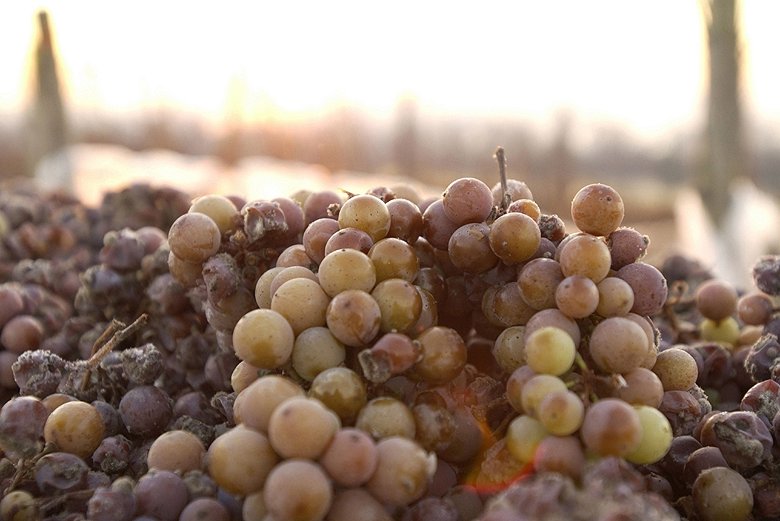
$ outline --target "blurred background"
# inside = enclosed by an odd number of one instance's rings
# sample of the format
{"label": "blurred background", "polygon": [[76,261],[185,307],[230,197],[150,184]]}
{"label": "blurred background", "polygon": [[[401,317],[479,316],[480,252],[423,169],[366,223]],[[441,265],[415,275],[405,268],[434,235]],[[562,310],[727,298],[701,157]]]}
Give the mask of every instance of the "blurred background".
{"label": "blurred background", "polygon": [[43,188],[71,189],[88,204],[98,204],[103,192],[136,181],[169,184],[196,195],[207,192],[236,193],[249,198],[284,196],[298,189],[344,188],[354,191],[408,181],[423,194],[437,194],[455,177],[476,176],[493,185],[498,179],[493,152],[498,144],[506,148],[509,176],[527,181],[543,211],[567,216],[572,195],[586,183],[605,182],[617,188],[626,202],[626,223],[651,236],[651,261],[679,252],[695,256],[724,276],[744,285],[754,257],[780,248],[780,215],[776,203],[780,188],[780,79],[776,56],[780,3],[763,0],[546,1],[420,2],[409,0],[381,3],[334,0],[327,2],[225,2],[215,3],[70,1],[5,2],[0,11],[0,176],[8,186],[19,179],[34,179]]}

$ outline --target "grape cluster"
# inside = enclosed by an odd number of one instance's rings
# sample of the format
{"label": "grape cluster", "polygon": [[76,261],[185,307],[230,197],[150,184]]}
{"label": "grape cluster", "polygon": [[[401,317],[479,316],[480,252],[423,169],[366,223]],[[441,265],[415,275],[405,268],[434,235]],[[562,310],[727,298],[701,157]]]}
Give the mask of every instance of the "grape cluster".
{"label": "grape cluster", "polygon": [[[90,210],[69,199],[56,199],[61,218],[30,203],[31,193],[0,199],[9,277],[0,284],[1,384],[8,390],[0,414],[0,519],[181,520],[324,520],[681,519],[771,519],[780,516],[777,456],[780,424],[779,259],[762,257],[755,267],[756,292],[741,293],[688,259],[674,257],[658,268],[643,261],[650,238],[622,224],[626,208],[618,192],[605,184],[585,185],[571,201],[571,232],[559,216],[543,213],[525,182],[506,178],[492,187],[473,177],[452,181],[441,195],[425,198],[408,186],[379,186],[360,194],[327,190],[259,200],[211,194],[189,201],[177,191],[135,187],[107,196],[100,210]],[[76,240],[38,251],[24,225],[70,229]],[[54,260],[75,263],[55,277]]]}

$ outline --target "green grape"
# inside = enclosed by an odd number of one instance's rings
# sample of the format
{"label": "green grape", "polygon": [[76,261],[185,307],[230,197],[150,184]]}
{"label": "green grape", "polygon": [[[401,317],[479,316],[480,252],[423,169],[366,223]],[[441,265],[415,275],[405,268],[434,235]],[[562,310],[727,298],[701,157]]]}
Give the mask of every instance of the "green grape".
{"label": "green grape", "polygon": [[549,433],[559,436],[566,436],[575,433],[580,427],[583,421],[585,410],[584,404],[578,395],[571,391],[568,390],[564,391],[555,391],[546,395],[539,404],[536,414],[538,419]]}
{"label": "green grape", "polygon": [[707,341],[718,342],[733,345],[737,342],[740,332],[739,324],[734,317],[728,317],[717,322],[710,319],[703,319],[700,325],[700,330],[702,339]]}
{"label": "green grape", "polygon": [[567,391],[566,385],[561,379],[556,376],[544,374],[537,374],[531,378],[523,385],[521,401],[523,411],[528,415],[535,418],[538,417],[537,413],[543,399],[549,394],[556,391]]}
{"label": "green grape", "polygon": [[558,376],[563,374],[570,369],[574,361],[576,353],[576,348],[570,335],[565,331],[556,327],[548,326],[537,330],[527,337],[525,344],[526,363],[536,372],[542,374],[548,374]]}
{"label": "green grape", "polygon": [[665,415],[656,408],[645,405],[634,406],[639,417],[642,433],[640,442],[637,448],[624,457],[632,463],[643,465],[657,462],[665,456],[671,446],[673,435],[671,425]]}
{"label": "green grape", "polygon": [[515,418],[509,425],[506,436],[506,446],[512,456],[522,463],[527,463],[533,461],[536,450],[540,442],[549,434],[541,423],[536,419],[526,415],[522,415]]}

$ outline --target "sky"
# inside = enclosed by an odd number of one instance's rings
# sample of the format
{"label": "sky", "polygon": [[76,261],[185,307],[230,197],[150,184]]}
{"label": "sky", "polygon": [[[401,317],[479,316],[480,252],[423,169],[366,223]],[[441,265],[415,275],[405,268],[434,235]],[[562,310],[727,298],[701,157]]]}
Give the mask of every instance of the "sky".
{"label": "sky", "polygon": [[[29,59],[34,43],[35,14],[40,7],[49,11],[61,62],[66,98],[71,110],[130,113],[163,106],[195,113],[217,125],[238,114],[245,121],[269,118],[305,118],[343,102],[381,115],[390,116],[400,96],[415,96],[421,109],[432,114],[488,115],[513,118],[541,125],[549,124],[561,110],[571,111],[581,123],[611,122],[622,125],[642,140],[659,140],[702,122],[706,79],[706,41],[699,0],[580,0],[454,2],[401,0],[378,2],[341,0],[317,1],[189,2],[70,0],[31,1],[9,0],[0,7],[0,117],[18,112],[30,97]],[[756,123],[780,128],[780,70],[776,65],[779,39],[775,26],[780,16],[780,2],[743,0],[746,113]]]}

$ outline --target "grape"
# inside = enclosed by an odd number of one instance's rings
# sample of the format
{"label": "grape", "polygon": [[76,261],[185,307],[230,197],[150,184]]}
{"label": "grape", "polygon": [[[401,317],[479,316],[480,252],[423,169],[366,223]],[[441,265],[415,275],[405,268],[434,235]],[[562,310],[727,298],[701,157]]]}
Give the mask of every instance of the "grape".
{"label": "grape", "polygon": [[55,452],[44,455],[36,461],[33,471],[35,481],[39,490],[45,494],[80,490],[86,487],[89,468],[81,457],[72,453],[62,452]]}
{"label": "grape", "polygon": [[332,205],[341,205],[342,199],[337,192],[329,190],[322,190],[310,194],[305,200],[302,206],[305,217],[305,222],[309,225],[315,221],[322,218],[329,218],[328,208]]}
{"label": "grape", "polygon": [[[525,182],[515,179],[510,178],[506,180],[506,193],[509,194],[511,202],[523,199],[533,200],[533,196],[531,191]],[[490,189],[493,197],[493,206],[500,206],[503,202],[502,193],[504,193],[501,182],[498,182]]]}
{"label": "grape", "polygon": [[[416,429],[415,436],[416,441],[421,444],[424,449],[431,451],[440,452],[444,450],[452,443],[455,430],[455,417],[447,407],[445,400],[436,393],[424,393],[418,396],[417,401],[412,410],[415,420]],[[435,399],[423,398],[427,395],[432,395]]]}
{"label": "grape", "polygon": [[565,391],[553,391],[543,397],[536,410],[536,416],[548,432],[557,436],[565,436],[573,434],[579,429],[583,421],[585,408],[583,402],[576,393],[567,390]]}
{"label": "grape", "polygon": [[101,470],[107,473],[112,474],[123,472],[127,469],[131,461],[132,451],[132,443],[124,435],[117,435],[104,438],[92,455],[92,462]]}
{"label": "grape", "polygon": [[543,439],[549,435],[543,425],[536,419],[526,415],[522,415],[515,418],[509,425],[506,436],[506,445],[512,456],[522,463],[527,463],[532,461],[538,446]]}
{"label": "grape", "polygon": [[221,503],[215,499],[209,498],[198,498],[191,502],[182,510],[179,521],[230,521],[230,516],[227,509]]}
{"label": "grape", "polygon": [[87,509],[87,515],[90,520],[97,521],[130,521],[134,516],[136,509],[136,500],[132,490],[125,489],[120,486],[112,486],[111,488],[107,487],[98,487],[88,502]]}
{"label": "grape", "polygon": [[54,442],[58,448],[64,452],[74,454],[84,459],[89,458],[102,441],[105,430],[101,416],[91,404],[79,401],[71,401],[61,405],[51,412],[46,420],[43,431],[46,442]]}
{"label": "grape", "polygon": [[43,404],[40,399],[30,396],[18,396],[5,403],[0,411],[0,448],[9,456],[15,459],[34,456],[40,448],[44,432],[44,428],[49,412]]}
{"label": "grape", "polygon": [[709,319],[717,322],[732,315],[736,311],[738,295],[735,289],[732,285],[725,281],[717,279],[712,279],[703,283],[697,287],[695,297],[696,307],[703,316]]}
{"label": "grape", "polygon": [[273,450],[266,436],[255,430],[239,425],[216,438],[209,447],[207,459],[209,474],[220,487],[234,494],[247,495],[262,489],[267,476],[278,460],[278,456]]}
{"label": "grape", "polygon": [[377,277],[375,265],[365,253],[351,249],[343,249],[332,252],[324,258],[320,265],[318,273],[319,280],[323,289],[329,296],[334,297],[343,291],[351,289],[369,292],[377,282]]}
{"label": "grape", "polygon": [[188,491],[182,479],[176,474],[169,471],[162,470],[149,473],[141,477],[135,487],[135,492],[137,507],[137,514],[145,514],[164,521],[177,521],[188,500]]}
{"label": "grape", "polygon": [[452,234],[448,242],[447,250],[451,261],[458,270],[469,273],[482,273],[491,269],[497,264],[498,259],[493,252],[488,237],[491,230],[485,223],[467,223],[456,229]]}
{"label": "grape", "polygon": [[175,220],[168,233],[168,243],[172,254],[184,261],[192,263],[202,263],[218,251],[221,239],[220,229],[213,219],[203,213],[185,213]]}
{"label": "grape", "polygon": [[556,376],[543,374],[536,374],[527,381],[523,386],[521,392],[521,396],[522,410],[531,417],[538,418],[538,413],[540,409],[542,401],[551,393],[558,391],[566,391],[566,385],[561,379]]}
{"label": "grape", "polygon": [[570,369],[574,361],[576,353],[576,347],[572,339],[566,331],[556,327],[549,326],[538,329],[528,336],[525,341],[525,352],[527,363],[536,373],[560,376]]}
{"label": "grape", "polygon": [[589,278],[578,275],[572,275],[563,279],[556,288],[555,293],[555,299],[556,305],[561,312],[570,317],[576,319],[584,318],[596,311],[600,300],[600,293],[595,283]]}
{"label": "grape", "polygon": [[[246,362],[240,361],[236,366],[231,375],[231,388],[237,393],[239,393],[245,389],[259,377],[259,369]],[[176,407],[174,407],[174,414],[176,414]]]}
{"label": "grape", "polygon": [[707,469],[717,467],[728,467],[728,463],[723,456],[719,448],[710,446],[705,447],[700,447],[691,453],[685,463],[683,470],[683,476],[686,483],[691,487],[700,473]]}
{"label": "grape", "polygon": [[657,314],[662,308],[668,293],[666,280],[659,270],[652,265],[641,262],[635,262],[618,269],[617,276],[627,282],[632,288],[634,295],[634,304],[631,311],[639,315],[650,316]]}
{"label": "grape", "polygon": [[291,198],[285,197],[272,198],[271,202],[277,204],[283,212],[285,222],[287,226],[286,238],[291,241],[296,241],[300,242],[301,235],[305,228],[306,223],[305,219],[305,215],[301,204]]}
{"label": "grape", "polygon": [[640,326],[627,318],[617,317],[612,317],[604,320],[597,325],[591,334],[589,345],[589,352],[597,366],[603,371],[609,373],[626,373],[640,366],[647,355],[649,347],[647,336]]}
{"label": "grape", "polygon": [[487,289],[483,296],[481,306],[483,314],[492,325],[502,328],[526,324],[536,311],[532,307],[528,306],[522,298],[519,285],[514,281],[498,286],[493,286]]}
{"label": "grape", "polygon": [[378,339],[371,348],[361,352],[358,357],[361,366],[365,377],[374,383],[382,383],[394,375],[400,374],[409,369],[421,359],[421,350],[418,343],[412,341],[409,336],[399,333],[387,333]]}
{"label": "grape", "polygon": [[202,262],[188,262],[178,257],[171,251],[168,257],[168,266],[170,273],[175,279],[178,282],[185,287],[193,287],[201,277],[202,271]]}
{"label": "grape", "polygon": [[771,452],[773,444],[772,436],[768,427],[754,412],[746,411],[734,411],[732,412],[719,412],[711,416],[702,424],[700,438],[703,445],[715,446],[719,448],[730,467],[740,470],[746,470],[754,468],[771,458]]}
{"label": "grape", "polygon": [[292,357],[292,366],[296,373],[305,380],[312,381],[318,374],[327,369],[340,365],[345,360],[345,346],[336,339],[326,327],[311,327],[300,332],[294,342]]}
{"label": "grape", "polygon": [[338,222],[341,229],[352,227],[360,229],[368,233],[372,240],[376,242],[385,237],[390,229],[390,214],[384,202],[380,199],[372,195],[366,194],[361,194],[349,198],[341,207],[338,214]]}
{"label": "grape", "polygon": [[121,399],[118,410],[127,429],[130,434],[146,437],[156,436],[165,429],[172,417],[172,404],[169,396],[162,390],[154,386],[139,386],[128,391]]}
{"label": "grape", "polygon": [[276,519],[294,521],[319,521],[324,519],[330,507],[333,496],[332,486],[327,476],[320,466],[310,461],[299,459],[291,459],[278,464],[268,476],[264,490],[264,501],[269,514]]}
{"label": "grape", "polygon": [[747,480],[734,470],[724,467],[715,467],[702,472],[693,484],[692,495],[696,511],[703,521],[740,521],[749,519],[754,504],[753,495]]}
{"label": "grape", "polygon": [[393,436],[383,439],[377,443],[378,461],[376,470],[365,486],[371,494],[384,504],[395,506],[407,505],[423,496],[436,467],[436,459],[428,454],[414,442],[406,438]]}
{"label": "grape", "polygon": [[439,199],[429,205],[423,213],[423,230],[422,234],[426,241],[434,248],[446,250],[448,246],[449,240],[454,231],[462,225],[455,222],[448,218],[444,210],[443,200]]}
{"label": "grape", "polygon": [[279,204],[265,200],[254,200],[248,202],[241,208],[240,213],[243,220],[243,230],[249,242],[264,241],[281,243],[285,240],[289,229],[286,222],[284,212]]}
{"label": "grape", "polygon": [[345,345],[353,347],[361,347],[370,344],[380,331],[382,316],[381,310],[376,300],[368,293],[362,290],[354,289],[349,289],[340,292],[333,297],[326,310],[326,323],[332,334]]}
{"label": "grape", "polygon": [[448,382],[457,376],[466,364],[467,355],[465,343],[459,334],[453,329],[440,326],[435,326],[426,330],[417,337],[422,351],[422,358],[414,367],[413,372],[416,377],[427,382],[437,384]]}
{"label": "grape", "polygon": [[355,228],[345,228],[337,231],[326,241],[324,252],[325,256],[334,251],[342,249],[354,249],[367,254],[374,243],[370,236],[362,230]]}
{"label": "grape", "polygon": [[239,212],[234,203],[226,197],[213,194],[209,194],[194,199],[188,211],[190,213],[201,213],[206,215],[213,220],[222,234],[224,234],[235,227]]}
{"label": "grape", "polygon": [[388,396],[373,398],[360,410],[354,426],[368,433],[376,439],[380,439],[397,436],[414,439],[416,430],[416,426],[413,414],[407,405],[401,401]]}
{"label": "grape", "polygon": [[525,340],[525,327],[521,326],[513,326],[505,329],[501,332],[494,342],[492,349],[492,354],[498,364],[503,371],[510,373],[526,363]]}
{"label": "grape", "polygon": [[515,411],[522,413],[523,411],[522,400],[522,391],[526,382],[537,374],[527,365],[521,365],[515,369],[507,380],[506,389],[506,398]]}
{"label": "grape", "polygon": [[609,250],[603,238],[584,234],[573,236],[564,244],[558,246],[560,268],[564,276],[579,275],[589,278],[597,283],[604,279],[609,273],[611,262]]}
{"label": "grape", "polygon": [[400,239],[410,244],[414,244],[417,239],[421,234],[423,225],[422,217],[422,213],[419,207],[413,202],[404,198],[397,198],[387,202],[386,205],[391,217],[391,224],[387,236]]}
{"label": "grape", "polygon": [[338,431],[334,436],[330,444],[320,459],[320,463],[324,469],[337,484],[344,487],[357,487],[367,482],[377,468],[378,454],[376,446],[372,438],[364,431],[353,428],[345,428]]}
{"label": "grape", "polygon": [[240,319],[233,330],[233,344],[237,357],[259,368],[273,369],[286,363],[291,356],[294,340],[294,331],[286,319],[278,312],[268,309],[259,309],[248,312]]}
{"label": "grape", "polygon": [[330,300],[328,296],[317,282],[304,278],[297,278],[288,281],[281,285],[272,296],[271,309],[284,317],[296,335],[307,329],[325,325],[325,312]]}
{"label": "grape", "polygon": [[313,273],[311,269],[303,266],[280,266],[276,266],[282,268],[273,278],[270,282],[268,289],[269,295],[268,295],[272,303],[273,297],[281,286],[287,282],[294,279],[301,278],[307,279],[311,281],[318,282],[318,276]]}
{"label": "grape", "polygon": [[612,261],[611,265],[612,269],[617,270],[629,264],[639,261],[645,254],[650,243],[650,239],[633,228],[621,227],[610,233],[607,238],[607,243],[610,250]]}
{"label": "grape", "polygon": [[351,489],[342,489],[336,492],[330,509],[327,516],[327,521],[352,521],[356,519],[363,521],[392,521],[392,517],[381,503],[363,488],[353,488]]}
{"label": "grape", "polygon": [[526,342],[530,335],[537,330],[549,326],[556,327],[565,331],[569,334],[574,342],[575,346],[579,345],[581,337],[581,333],[578,325],[573,319],[565,315],[558,309],[553,308],[542,310],[533,315],[528,321],[525,327],[525,336]]}
{"label": "grape", "polygon": [[0,285],[0,329],[11,319],[24,311],[24,301],[20,292],[15,287],[6,284]]}
{"label": "grape", "polygon": [[617,277],[610,277],[605,278],[597,284],[598,294],[598,304],[595,311],[599,315],[606,318],[614,316],[625,316],[631,311],[634,301],[634,294],[632,288],[623,280]]}
{"label": "grape", "polygon": [[587,449],[601,456],[613,456],[624,457],[634,452],[640,445],[642,438],[642,424],[638,412],[631,406],[621,400],[610,398],[605,398],[590,406],[586,411],[581,430],[579,434]]}
{"label": "grape", "polygon": [[255,299],[257,304],[260,309],[270,309],[271,299],[272,295],[271,288],[271,284],[276,276],[281,272],[288,268],[279,267],[275,267],[269,269],[262,274],[257,281],[255,287]]}
{"label": "grape", "polygon": [[18,354],[20,354],[26,351],[38,349],[44,337],[44,330],[43,325],[35,316],[21,314],[11,318],[2,328],[2,333],[0,333],[0,344],[9,351]]}
{"label": "grape", "polygon": [[276,407],[270,417],[268,427],[268,438],[276,453],[285,458],[303,458],[316,459],[322,454],[340,427],[339,417],[317,400],[303,397],[293,397],[286,400]]}
{"label": "grape", "polygon": [[325,256],[325,250],[328,240],[340,229],[338,221],[332,218],[324,217],[309,221],[307,216],[308,225],[305,230],[302,237],[302,244],[309,258],[317,264],[321,263]]}
{"label": "grape", "polygon": [[459,226],[468,223],[476,223],[485,220],[493,209],[493,196],[490,188],[479,179],[466,177],[455,180],[448,185],[443,194],[443,210],[448,219]]}
{"label": "grape", "polygon": [[642,367],[638,367],[622,375],[626,385],[617,388],[614,396],[633,405],[645,405],[658,408],[663,400],[664,388],[662,382],[654,372],[648,369]]}
{"label": "grape", "polygon": [[542,214],[539,219],[538,223],[542,238],[545,238],[557,244],[566,236],[565,224],[559,216],[554,214]]}
{"label": "grape", "polygon": [[564,277],[559,263],[552,259],[540,258],[529,261],[520,271],[518,277],[518,282],[523,300],[534,309],[539,310],[555,307],[555,290]]}
{"label": "grape", "polygon": [[538,444],[534,452],[533,465],[536,472],[557,472],[568,476],[576,480],[580,478],[586,461],[584,452],[578,438],[574,436],[545,436]]}
{"label": "grape", "polygon": [[511,213],[518,212],[530,216],[534,221],[538,222],[541,216],[541,211],[537,203],[531,199],[518,199],[512,201],[507,209],[507,213]]}
{"label": "grape", "polygon": [[356,372],[346,367],[332,367],[321,372],[314,379],[309,390],[309,397],[314,398],[320,401],[340,418],[343,424],[353,424],[362,408],[367,404],[367,391],[364,382]]}
{"label": "grape", "polygon": [[530,259],[540,246],[541,234],[536,220],[522,213],[513,212],[502,215],[491,224],[489,232],[489,241],[490,247],[497,257],[506,264],[516,264]]}
{"label": "grape", "polygon": [[720,342],[726,344],[736,344],[740,333],[739,325],[735,318],[728,317],[717,322],[710,319],[703,319],[700,325],[701,336],[703,340],[714,342]]}
{"label": "grape", "polygon": [[653,367],[653,371],[658,377],[662,383],[664,391],[677,390],[687,390],[694,386],[698,377],[698,368],[696,362],[692,356],[684,350],[676,348],[671,348],[660,352]]}
{"label": "grape", "polygon": [[260,377],[237,395],[233,408],[236,421],[261,432],[267,432],[269,419],[273,411],[277,406],[288,398],[299,396],[304,396],[304,391],[300,386],[291,380],[282,376],[270,374]]}
{"label": "grape", "polygon": [[773,308],[771,300],[767,295],[757,292],[744,295],[740,297],[737,303],[737,313],[741,321],[748,325],[761,325],[765,324],[769,321]]}
{"label": "grape", "polygon": [[205,452],[203,444],[198,437],[188,431],[180,430],[172,430],[164,433],[155,439],[149,449],[147,457],[147,464],[149,468],[155,468],[162,470],[186,472],[192,470],[196,470],[201,468]]}
{"label": "grape", "polygon": [[379,241],[371,247],[367,253],[374,265],[376,273],[376,278],[377,282],[392,278],[400,278],[410,282],[414,281],[420,268],[419,260],[413,247],[408,243],[396,238],[389,237]]}
{"label": "grape", "polygon": [[638,446],[631,452],[625,455],[628,461],[638,464],[647,464],[654,463],[662,459],[670,448],[673,437],[671,425],[664,415],[654,407],[643,405],[635,406],[641,426],[641,439]]}
{"label": "grape", "polygon": [[262,490],[248,495],[244,499],[242,507],[242,519],[247,521],[260,520],[265,520],[268,513],[266,508]]}
{"label": "grape", "polygon": [[590,184],[580,189],[572,200],[571,207],[571,215],[576,226],[584,232],[594,235],[607,236],[619,227],[624,217],[624,205],[621,197],[612,187],[602,184]]}
{"label": "grape", "polygon": [[276,266],[281,267],[302,267],[308,269],[313,269],[315,265],[314,261],[307,254],[303,245],[301,244],[293,244],[284,249],[278,256],[276,260]]}
{"label": "grape", "polygon": [[419,318],[422,310],[422,300],[415,286],[403,279],[397,278],[393,278],[380,281],[370,293],[378,305],[381,313],[380,331],[386,333],[393,331],[406,331],[413,327]]}

